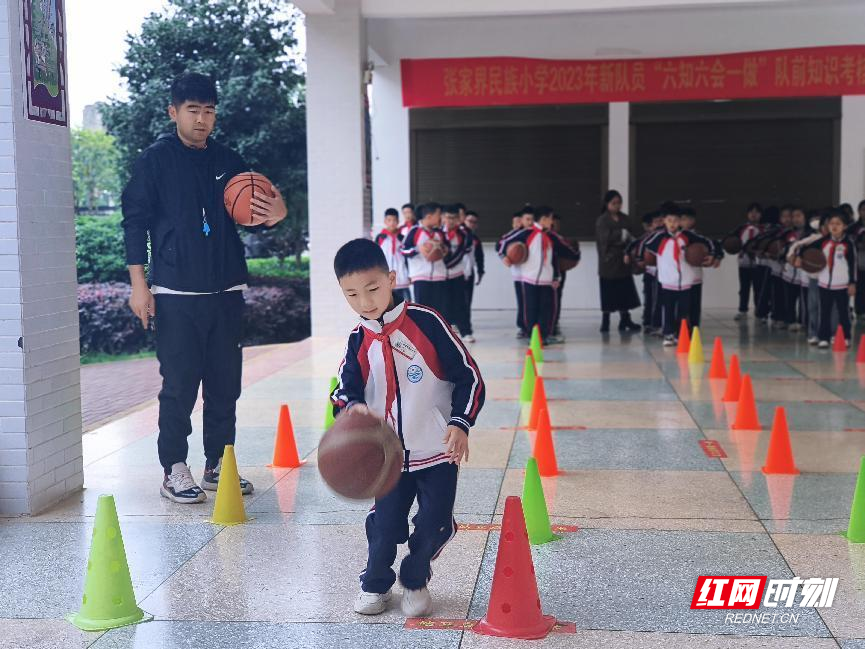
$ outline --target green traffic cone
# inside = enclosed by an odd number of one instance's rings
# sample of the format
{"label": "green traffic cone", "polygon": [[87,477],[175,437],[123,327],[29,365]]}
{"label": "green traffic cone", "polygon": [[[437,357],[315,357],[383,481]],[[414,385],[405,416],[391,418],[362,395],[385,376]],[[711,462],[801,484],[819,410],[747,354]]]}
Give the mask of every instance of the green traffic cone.
{"label": "green traffic cone", "polygon": [[531,403],[533,396],[536,376],[535,372],[534,363],[531,350],[526,350],[524,369],[520,393],[520,401],[524,403]]}
{"label": "green traffic cone", "polygon": [[101,631],[148,621],[153,619],[137,606],[113,496],[101,495],[98,500],[81,608],[77,613],[67,615],[66,619],[79,629],[90,631]]}
{"label": "green traffic cone", "polygon": [[865,455],[860,460],[860,468],[855,487],[852,503],[848,529],[845,537],[852,543],[865,543]]}
{"label": "green traffic cone", "polygon": [[560,539],[552,532],[546,503],[536,459],[532,456],[527,461],[522,500],[525,518],[530,544],[539,545]]}
{"label": "green traffic cone", "polygon": [[338,385],[338,380],[336,377],[332,377],[330,381],[330,385],[328,393],[328,401],[325,413],[324,426],[324,430],[326,431],[334,424],[333,406],[330,397]]}
{"label": "green traffic cone", "polygon": [[529,346],[534,356],[536,362],[540,363],[544,363],[543,349],[538,325],[534,325],[532,329],[530,342]]}

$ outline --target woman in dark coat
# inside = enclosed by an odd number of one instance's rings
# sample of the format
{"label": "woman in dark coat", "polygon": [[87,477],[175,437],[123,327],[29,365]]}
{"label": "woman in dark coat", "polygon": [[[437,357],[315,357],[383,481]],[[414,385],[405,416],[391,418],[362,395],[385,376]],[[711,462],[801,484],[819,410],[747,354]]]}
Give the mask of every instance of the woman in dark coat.
{"label": "woman in dark coat", "polygon": [[621,211],[622,197],[618,191],[610,190],[605,194],[602,207],[602,212],[596,222],[596,241],[598,253],[598,272],[600,280],[601,309],[603,313],[601,332],[605,333],[609,331],[611,312],[616,311],[620,312],[619,331],[639,331],[642,327],[632,321],[629,310],[638,307],[640,303],[626,253],[626,246],[632,238],[627,215]]}

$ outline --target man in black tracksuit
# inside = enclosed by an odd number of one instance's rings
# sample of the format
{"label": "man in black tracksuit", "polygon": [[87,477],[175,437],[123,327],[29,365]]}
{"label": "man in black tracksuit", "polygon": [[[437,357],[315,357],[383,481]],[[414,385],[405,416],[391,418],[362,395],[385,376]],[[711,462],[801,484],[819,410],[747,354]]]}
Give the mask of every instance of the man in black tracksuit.
{"label": "man in black tracksuit", "polygon": [[[202,487],[216,490],[224,447],[235,442],[236,402],[241,393],[243,297],[247,274],[243,243],[223,204],[224,187],[233,176],[249,168],[240,155],[209,138],[215,123],[216,89],[213,80],[201,74],[186,73],[173,81],[169,114],[177,126],[176,133],[162,135],[137,159],[122,198],[125,245],[132,287],[130,306],[146,328],[153,315],[158,357],[163,383],[159,396],[158,454],[165,471],[161,494],[175,502],[192,503],[207,499],[186,465],[192,411],[203,382],[203,431],[206,462]],[[286,217],[285,203],[274,187],[275,199],[257,194],[253,201],[254,224],[260,227],[271,227]],[[241,491],[251,494],[253,485],[241,478]],[[150,284],[145,275],[150,238]]]}

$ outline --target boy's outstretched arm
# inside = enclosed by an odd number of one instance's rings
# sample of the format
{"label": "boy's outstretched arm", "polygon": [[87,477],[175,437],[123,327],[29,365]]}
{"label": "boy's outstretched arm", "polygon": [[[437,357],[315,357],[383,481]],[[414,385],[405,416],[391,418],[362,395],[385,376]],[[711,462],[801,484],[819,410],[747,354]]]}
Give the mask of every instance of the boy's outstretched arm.
{"label": "boy's outstretched arm", "polygon": [[337,377],[338,383],[330,397],[334,407],[335,415],[356,405],[365,404],[365,387],[369,372],[369,368],[365,357],[361,358],[363,335],[363,328],[359,324],[349,336],[344,357],[340,365]]}

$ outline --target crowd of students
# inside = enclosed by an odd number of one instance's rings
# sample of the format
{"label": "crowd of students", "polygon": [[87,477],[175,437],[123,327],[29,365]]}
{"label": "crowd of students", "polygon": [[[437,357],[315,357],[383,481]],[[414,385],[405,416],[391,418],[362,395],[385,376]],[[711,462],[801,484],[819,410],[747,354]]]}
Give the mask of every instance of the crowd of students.
{"label": "crowd of students", "polygon": [[474,286],[480,283],[484,274],[484,255],[482,245],[475,234],[479,220],[478,212],[469,210],[461,203],[446,205],[430,202],[416,207],[409,203],[402,205],[402,224],[399,212],[394,208],[388,208],[385,213],[383,230],[375,236],[375,241],[383,250],[389,266],[396,275],[395,297],[399,300],[409,300],[433,308],[441,314],[465,342],[475,342],[471,318],[471,308]]}
{"label": "crowd of students", "polygon": [[[757,202],[747,206],[745,222],[721,240],[705,238],[695,232],[696,216],[692,209],[666,202],[658,211],[643,216],[644,234],[629,244],[628,251],[638,269],[644,271],[644,325],[648,333],[663,335],[665,345],[677,345],[676,328],[683,318],[692,326],[700,324],[703,267],[718,265],[726,252],[737,256],[739,268],[739,302],[736,320],[743,321],[747,316],[751,299],[758,322],[767,327],[805,333],[810,344],[828,348],[839,323],[849,348],[851,335],[850,298],[855,297],[855,313],[865,315],[864,268],[857,252],[865,237],[865,204],[864,200],[859,206],[858,219],[849,205],[808,211],[798,205],[770,206],[764,209]],[[694,244],[706,246],[699,264],[692,264],[686,251]]]}
{"label": "crowd of students", "polygon": [[[677,331],[682,320],[698,327],[701,321],[703,269],[718,266],[726,254],[738,258],[739,294],[737,321],[746,319],[751,302],[758,322],[768,327],[804,333],[809,343],[827,349],[840,323],[848,347],[851,339],[851,296],[856,317],[865,317],[865,255],[858,255],[859,246],[865,247],[865,201],[860,202],[857,215],[850,205],[807,211],[799,205],[761,207],[757,202],[747,206],[745,222],[720,240],[698,234],[695,210],[669,201],[642,217],[643,233],[634,237],[624,220],[616,233],[615,263],[635,275],[643,274],[643,331],[662,338],[665,346],[677,345]],[[484,275],[484,252],[476,233],[479,215],[461,204],[447,205],[428,203],[416,207],[406,203],[401,214],[393,207],[385,212],[385,227],[375,238],[397,276],[397,293],[401,299],[410,299],[438,310],[466,342],[474,342],[471,314],[473,291]],[[512,215],[512,228],[497,241],[496,253],[511,272],[517,304],[517,338],[527,338],[537,324],[545,345],[563,342],[559,323],[566,272],[580,261],[579,245],[559,235],[560,219],[552,208],[525,206]],[[633,278],[605,278],[600,251],[599,268],[604,317],[601,332],[609,331],[609,312],[621,311],[621,331],[637,331],[641,326],[631,321],[628,310],[640,304],[632,289]],[[611,191],[600,220],[611,214],[609,205],[618,195]],[[507,253],[516,242],[522,244],[522,256]],[[616,226],[618,213],[613,213],[610,223]]]}

